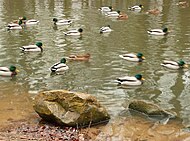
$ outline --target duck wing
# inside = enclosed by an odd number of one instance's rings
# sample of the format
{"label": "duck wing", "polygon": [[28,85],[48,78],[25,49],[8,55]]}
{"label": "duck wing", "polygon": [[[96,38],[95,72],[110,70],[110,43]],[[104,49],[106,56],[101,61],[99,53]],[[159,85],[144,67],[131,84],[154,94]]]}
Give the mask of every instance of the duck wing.
{"label": "duck wing", "polygon": [[162,64],[160,65],[164,65],[169,64],[167,65],[171,64],[169,65],[179,66],[179,64],[177,62],[173,61],[164,60]]}
{"label": "duck wing", "polygon": [[130,76],[123,76],[125,77],[120,77],[116,79],[121,82],[125,81],[129,81],[134,82],[132,81],[137,81],[136,77]]}

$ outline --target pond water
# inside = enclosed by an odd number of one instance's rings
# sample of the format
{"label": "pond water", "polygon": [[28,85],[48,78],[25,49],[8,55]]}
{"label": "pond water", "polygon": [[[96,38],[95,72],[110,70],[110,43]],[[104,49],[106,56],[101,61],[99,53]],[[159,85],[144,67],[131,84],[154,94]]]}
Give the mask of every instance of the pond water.
{"label": "pond water", "polygon": [[[94,95],[105,106],[112,117],[118,116],[124,109],[122,105],[130,100],[136,99],[147,100],[155,103],[166,109],[176,112],[178,117],[182,118],[182,123],[186,125],[190,123],[190,107],[189,103],[190,97],[190,69],[180,70],[170,70],[160,66],[161,62],[166,59],[178,61],[182,59],[188,64],[190,61],[189,54],[190,56],[190,7],[181,7],[176,5],[176,1],[153,0],[145,1],[101,0],[72,0],[68,1],[52,0],[0,0],[0,20],[1,24],[0,31],[0,66],[7,66],[14,64],[20,71],[18,75],[13,78],[1,77],[0,80],[0,118],[3,122],[7,117],[18,118],[31,112],[30,98],[34,97],[38,91],[58,89],[63,89],[87,93]],[[80,62],[68,61],[69,70],[61,75],[51,75],[48,67],[57,62],[63,57],[73,54],[83,54],[90,53],[91,55],[89,62]],[[121,87],[116,84],[114,80],[118,77],[129,75],[132,76],[140,72],[146,80],[141,86],[135,87]],[[7,31],[6,25],[21,16],[25,16],[29,19],[36,19],[40,21],[39,25],[32,26],[28,26],[22,30]],[[126,14],[130,17],[126,20],[119,20],[108,18],[98,10],[99,7],[110,5]],[[139,63],[129,62],[120,58],[119,55],[127,52],[142,52],[146,58],[145,62]],[[25,45],[35,44],[39,40],[45,45],[43,53],[23,53],[19,48]],[[146,31],[153,28],[162,28],[167,26],[171,32],[166,36],[157,37],[148,35]],[[75,28],[83,28],[84,32],[81,38],[75,37],[65,37],[63,32]],[[52,20],[55,17],[59,19],[69,19],[73,20],[72,26],[67,27],[62,26],[55,27]],[[128,7],[136,4],[140,4],[144,5],[144,9],[140,12],[133,12],[128,10]],[[110,34],[99,34],[100,27],[104,26],[109,24],[113,30]],[[154,15],[146,14],[146,11],[153,8],[157,8],[162,12],[158,15]]]}

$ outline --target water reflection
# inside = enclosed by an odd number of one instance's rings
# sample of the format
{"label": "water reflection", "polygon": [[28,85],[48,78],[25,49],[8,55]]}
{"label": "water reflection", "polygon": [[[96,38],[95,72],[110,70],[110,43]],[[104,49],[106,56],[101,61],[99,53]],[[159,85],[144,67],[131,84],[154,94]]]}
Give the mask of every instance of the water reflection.
{"label": "water reflection", "polygon": [[[183,118],[184,123],[189,123],[189,106],[188,102],[189,96],[189,70],[181,71],[172,71],[164,69],[160,64],[162,60],[169,59],[177,60],[182,59],[189,63],[189,55],[190,25],[189,8],[182,9],[174,4],[170,1],[156,0],[158,1],[128,1],[116,0],[96,1],[90,0],[86,1],[80,0],[64,1],[56,0],[46,1],[36,0],[21,1],[17,0],[13,1],[2,0],[0,3],[0,20],[2,24],[0,31],[1,35],[0,42],[0,63],[3,67],[14,63],[21,71],[17,77],[13,79],[7,78],[0,78],[1,96],[6,97],[12,94],[21,94],[33,91],[49,90],[54,89],[64,89],[89,93],[96,96],[100,102],[108,108],[110,115],[117,116],[123,109],[122,103],[127,100],[138,99],[144,99],[153,101],[165,108],[175,111],[179,117]],[[70,54],[82,54],[87,52],[91,53],[92,57],[89,62],[66,62],[70,69],[62,75],[51,75],[49,68],[53,63]],[[119,87],[113,82],[117,77],[127,75],[133,75],[138,73],[142,73],[146,80],[142,86],[133,88],[128,88]],[[34,18],[40,21],[39,25],[28,27],[20,31],[5,31],[5,25],[14,19],[24,15],[30,19]],[[108,6],[111,5],[117,10],[125,11],[130,18],[125,21],[113,20],[101,14],[98,8],[102,6]],[[142,63],[134,63],[123,60],[117,55],[126,53],[127,52],[142,52],[147,59]],[[22,53],[19,48],[21,46],[35,43],[37,41],[42,41],[45,45],[44,52],[39,54],[37,53]],[[171,32],[166,36],[149,36],[146,31],[153,28],[161,28],[166,25]],[[65,37],[63,33],[70,29],[80,27],[84,29],[84,33],[81,38]],[[58,27],[54,26],[52,19],[56,17],[62,19],[73,19],[72,25],[68,27]],[[128,7],[140,2],[146,7],[139,13],[128,11]],[[99,34],[99,28],[109,23],[114,30],[109,34],[105,35]],[[158,15],[147,15],[146,11],[155,7],[162,12]],[[29,97],[34,94],[28,95]],[[13,91],[8,90],[13,89]]]}

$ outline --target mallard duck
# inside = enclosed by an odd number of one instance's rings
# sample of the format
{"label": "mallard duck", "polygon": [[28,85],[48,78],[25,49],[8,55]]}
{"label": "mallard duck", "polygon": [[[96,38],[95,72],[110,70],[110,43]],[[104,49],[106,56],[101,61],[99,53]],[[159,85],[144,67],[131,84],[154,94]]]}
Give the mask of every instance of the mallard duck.
{"label": "mallard duck", "polygon": [[117,11],[111,11],[106,13],[105,15],[109,17],[118,17],[120,15],[120,11],[119,10]]}
{"label": "mallard duck", "polygon": [[170,61],[164,60],[162,64],[161,62],[161,66],[163,66],[170,69],[175,69],[186,68],[189,66],[182,60],[177,61],[179,62],[174,61]]}
{"label": "mallard duck", "polygon": [[122,85],[135,86],[142,85],[143,84],[143,80],[145,80],[142,76],[141,74],[137,74],[134,76],[129,76],[121,77],[117,78],[117,80],[118,84]]}
{"label": "mallard duck", "polygon": [[70,30],[66,32],[63,33],[67,36],[78,36],[82,35],[83,29],[81,28],[77,29],[79,30],[76,29]]}
{"label": "mallard duck", "polygon": [[189,6],[189,3],[186,1],[181,1],[176,4],[177,5],[183,7],[184,7],[184,8]]}
{"label": "mallard duck", "polygon": [[71,25],[72,21],[70,20],[65,19],[61,20],[56,19],[58,18],[53,18],[53,21],[55,25]]}
{"label": "mallard duck", "polygon": [[129,10],[136,11],[136,10],[139,11],[143,8],[143,5],[139,4],[141,5],[138,5],[132,6],[128,8]]}
{"label": "mallard duck", "polygon": [[22,20],[19,20],[18,24],[16,23],[11,23],[7,25],[7,29],[10,30],[19,30],[23,29],[21,25],[22,25]]}
{"label": "mallard duck", "polygon": [[81,61],[88,61],[91,55],[88,53],[87,53],[83,55],[71,55],[67,57],[68,60]]}
{"label": "mallard duck", "polygon": [[70,68],[64,63],[66,63],[66,59],[64,58],[63,58],[59,61],[61,62],[56,63],[50,67],[51,72],[62,72],[67,70]]}
{"label": "mallard duck", "polygon": [[43,45],[41,42],[38,42],[34,45],[22,46],[20,49],[25,52],[39,52],[37,51],[43,52],[42,44]]}
{"label": "mallard duck", "polygon": [[106,25],[108,26],[104,26],[100,28],[100,33],[107,33],[112,31],[112,28],[111,30],[110,25]]}
{"label": "mallard duck", "polygon": [[128,15],[127,14],[123,14],[121,12],[117,18],[119,20],[127,20],[128,19]]}
{"label": "mallard duck", "polygon": [[160,12],[160,10],[156,8],[157,9],[152,9],[147,11],[146,13],[149,14],[158,15]]}
{"label": "mallard duck", "polygon": [[35,25],[39,23],[39,21],[34,19],[29,19],[31,20],[27,20],[23,23],[26,25]]}
{"label": "mallard duck", "polygon": [[8,68],[9,67],[0,67],[0,76],[7,76],[11,77],[17,75],[18,71],[19,72],[16,68],[16,67],[12,65]]}
{"label": "mallard duck", "polygon": [[132,53],[129,53],[121,55],[118,56],[126,60],[130,61],[139,62],[143,62],[141,61],[145,60],[145,58],[142,53],[138,53],[136,54]]}
{"label": "mallard duck", "polygon": [[164,28],[162,29],[152,29],[147,31],[148,34],[152,35],[156,35],[161,36],[166,35],[170,32],[168,32],[168,28]]}
{"label": "mallard duck", "polygon": [[104,6],[102,7],[101,7],[98,9],[102,12],[108,12],[112,11],[113,7],[112,9],[112,6],[106,7],[108,6]]}

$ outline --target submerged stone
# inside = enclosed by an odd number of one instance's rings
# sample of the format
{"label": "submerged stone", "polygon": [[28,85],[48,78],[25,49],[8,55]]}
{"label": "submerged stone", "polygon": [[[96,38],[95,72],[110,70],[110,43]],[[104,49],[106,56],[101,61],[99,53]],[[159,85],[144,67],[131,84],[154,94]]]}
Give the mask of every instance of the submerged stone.
{"label": "submerged stone", "polygon": [[95,97],[89,94],[73,92],[65,90],[53,90],[51,91],[47,91],[41,92],[35,97],[34,110],[38,113],[41,118],[52,123],[55,123],[60,125],[71,126],[85,126],[96,124],[110,120],[110,116],[105,108],[102,106],[100,104]]}

